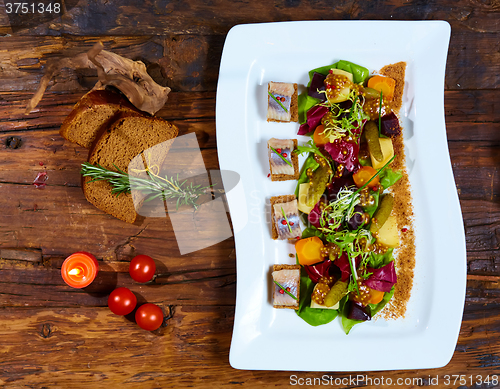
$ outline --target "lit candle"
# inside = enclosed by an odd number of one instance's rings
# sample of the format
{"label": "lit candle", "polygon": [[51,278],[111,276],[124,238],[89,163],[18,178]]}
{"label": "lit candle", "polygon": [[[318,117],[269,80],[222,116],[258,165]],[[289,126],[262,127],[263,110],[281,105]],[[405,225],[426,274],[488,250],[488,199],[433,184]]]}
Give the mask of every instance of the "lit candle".
{"label": "lit candle", "polygon": [[95,257],[91,254],[84,252],[78,252],[69,256],[64,262],[61,269],[62,279],[70,286],[76,288],[84,288],[93,282],[98,272],[98,263]]}

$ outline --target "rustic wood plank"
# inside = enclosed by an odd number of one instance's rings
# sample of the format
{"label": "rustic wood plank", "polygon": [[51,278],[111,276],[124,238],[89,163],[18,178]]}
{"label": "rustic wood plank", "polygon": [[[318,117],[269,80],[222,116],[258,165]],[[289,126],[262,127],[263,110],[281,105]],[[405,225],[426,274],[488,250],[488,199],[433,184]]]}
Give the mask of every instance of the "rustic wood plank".
{"label": "rustic wood plank", "polygon": [[[83,290],[75,289],[66,285],[62,279],[59,269],[49,269],[42,266],[34,266],[22,268],[18,265],[13,268],[12,264],[6,264],[10,269],[1,268],[0,272],[2,279],[0,286],[0,304],[4,307],[52,307],[107,306],[107,299],[110,293],[117,287],[127,287],[136,294],[140,302],[148,302],[180,305],[199,305],[201,301],[208,306],[235,305],[235,268],[217,268],[217,260],[224,261],[224,257],[220,256],[216,260],[212,257],[213,268],[207,263],[193,270],[174,271],[175,262],[170,270],[170,261],[161,262],[156,258],[159,267],[155,281],[146,285],[138,283],[132,280],[128,273],[122,273],[101,270],[92,284]],[[102,268],[108,267],[104,263]]]}
{"label": "rustic wood plank", "polygon": [[[455,28],[479,32],[497,32],[496,3],[460,1],[434,1],[421,2],[417,1],[389,0],[373,3],[369,2],[361,4],[348,0],[337,1],[335,8],[327,1],[310,2],[278,0],[272,3],[260,1],[243,3],[230,1],[200,2],[192,0],[179,3],[165,2],[147,2],[138,6],[133,0],[121,1],[113,0],[103,3],[94,0],[83,3],[72,0],[66,0],[68,11],[62,17],[27,30],[18,29],[23,25],[13,26],[18,34],[44,34],[105,35],[109,34],[124,35],[129,33],[132,25],[137,35],[158,35],[165,31],[175,34],[183,33],[204,35],[213,34],[225,34],[233,24],[293,20],[339,20],[362,19],[386,19],[389,14],[393,20],[449,20]],[[224,17],[213,21],[222,9]],[[4,32],[11,26],[4,21]]]}
{"label": "rustic wood plank", "polygon": [[[108,36],[109,32],[100,37],[71,36],[59,37],[43,36],[32,37],[14,36],[1,38],[3,43],[10,50],[0,51],[0,91],[9,91],[36,90],[47,61],[52,61],[65,56],[70,56],[87,51],[97,40],[102,40],[107,49],[132,59],[141,60],[149,66],[149,71],[158,83],[171,86],[174,90],[187,91],[215,91],[218,74],[218,69],[225,35],[192,36],[184,34],[140,37],[116,36]],[[446,88],[451,90],[488,89],[498,88],[500,84],[500,62],[499,45],[496,34],[474,32],[467,30],[460,30],[453,33],[447,65]],[[97,81],[95,72],[65,69],[54,80],[50,90],[69,91],[88,89]],[[463,50],[470,41],[474,42],[475,51]]]}
{"label": "rustic wood plank", "polygon": [[[77,382],[95,387],[265,387],[290,387],[290,374],[320,379],[324,373],[265,372],[238,371],[229,367],[228,354],[235,302],[235,261],[234,242],[231,238],[201,251],[180,256],[169,220],[146,219],[142,225],[127,225],[97,210],[85,201],[80,189],[79,162],[85,159],[86,151],[61,139],[57,128],[80,96],[91,88],[96,79],[94,72],[65,70],[53,82],[36,112],[25,118],[23,108],[37,86],[48,61],[87,50],[97,39],[103,39],[107,48],[131,58],[143,60],[155,80],[174,89],[160,116],[177,123],[183,132],[196,132],[208,167],[218,167],[215,145],[215,92],[220,55],[227,30],[237,23],[289,20],[350,19],[449,20],[452,30],[446,77],[445,104],[449,149],[466,229],[468,277],[464,317],[456,351],[450,364],[440,369],[368,373],[369,378],[422,378],[411,386],[434,386],[431,379],[439,374],[442,387],[444,374],[490,375],[500,370],[500,215],[498,166],[500,151],[498,89],[500,82],[500,41],[498,37],[498,6],[497,2],[389,0],[376,2],[338,1],[333,8],[328,1],[227,2],[159,1],[138,3],[130,0],[88,1],[64,0],[70,9],[65,16],[22,31],[13,31],[0,0],[0,197],[0,299],[1,387],[71,387]],[[131,319],[115,316],[106,308],[107,294],[117,285],[130,287],[142,301],[158,302],[166,312],[173,308],[173,317],[155,334],[140,330]],[[95,283],[86,291],[72,290],[62,282],[59,270],[64,257],[84,247],[97,254],[101,270]],[[137,254],[149,254],[157,260],[158,272],[153,282],[143,285],[133,282],[127,274],[129,260]],[[48,188],[35,191],[30,182],[46,167],[49,174]],[[20,136],[24,143],[15,151],[4,147],[6,137]],[[326,373],[334,378],[347,377],[349,373]],[[367,383],[366,387],[395,387]],[[468,383],[464,387],[487,387]]]}
{"label": "rustic wood plank", "polygon": [[[165,322],[165,326],[153,333],[141,330],[130,319],[114,315],[106,308],[61,308],[45,309],[35,308],[2,310],[0,340],[3,346],[1,353],[5,356],[2,365],[1,383],[19,386],[52,386],[56,381],[59,386],[71,386],[77,379],[97,387],[125,385],[129,387],[183,387],[187,385],[206,387],[213,383],[222,388],[238,386],[253,388],[257,386],[266,388],[291,386],[290,375],[320,379],[325,374],[334,378],[349,377],[349,373],[321,372],[273,372],[234,370],[228,364],[229,336],[233,322],[234,307],[174,306],[173,317]],[[500,306],[498,302],[485,305],[478,302],[471,302],[466,304],[459,340],[452,360],[447,366],[441,369],[351,373],[365,375],[372,379],[385,377],[406,379],[421,378],[413,386],[431,386],[430,379],[439,376],[439,382],[443,383],[444,375],[461,374],[486,376],[496,374],[500,365],[497,357],[500,352]],[[373,384],[367,381],[366,388],[388,388],[393,386]],[[171,310],[166,303],[161,303],[162,308],[166,311]],[[204,374],[198,373],[201,367]]]}

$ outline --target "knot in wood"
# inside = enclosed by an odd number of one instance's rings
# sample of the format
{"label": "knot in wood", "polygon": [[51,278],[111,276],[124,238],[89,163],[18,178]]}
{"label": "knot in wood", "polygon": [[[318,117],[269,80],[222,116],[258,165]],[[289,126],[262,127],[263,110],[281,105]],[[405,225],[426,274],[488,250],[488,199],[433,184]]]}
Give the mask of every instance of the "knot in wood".
{"label": "knot in wood", "polygon": [[44,323],[40,332],[40,335],[44,338],[49,338],[52,334],[53,332],[50,324],[49,323]]}
{"label": "knot in wood", "polygon": [[169,305],[167,310],[166,308],[164,311],[165,315],[164,320],[162,324],[162,326],[167,326],[170,319],[172,319],[175,311],[175,306],[173,305]]}
{"label": "knot in wood", "polygon": [[16,136],[9,136],[11,137],[7,137],[5,141],[5,146],[8,148],[15,149],[19,148],[22,144],[22,140],[20,137]]}

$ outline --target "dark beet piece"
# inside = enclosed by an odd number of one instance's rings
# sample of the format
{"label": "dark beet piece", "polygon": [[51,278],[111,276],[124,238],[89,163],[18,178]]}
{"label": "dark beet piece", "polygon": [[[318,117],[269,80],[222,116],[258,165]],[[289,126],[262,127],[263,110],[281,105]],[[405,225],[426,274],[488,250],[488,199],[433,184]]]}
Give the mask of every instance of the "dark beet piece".
{"label": "dark beet piece", "polygon": [[400,135],[401,133],[401,128],[399,122],[399,120],[396,115],[392,112],[390,114],[386,115],[381,118],[381,133],[386,136],[389,137],[395,137]]}
{"label": "dark beet piece", "polygon": [[320,91],[325,91],[325,87],[324,82],[326,76],[316,72],[314,72],[308,91],[308,95],[315,98],[322,100],[326,100],[326,94],[324,93],[318,93],[318,89]]}
{"label": "dark beet piece", "polygon": [[360,205],[356,205],[354,208],[354,212],[352,217],[347,221],[347,225],[350,230],[357,230],[363,223],[364,225],[364,219],[363,214],[364,212]]}
{"label": "dark beet piece", "polygon": [[328,202],[332,201],[336,201],[337,195],[341,188],[355,187],[355,183],[354,182],[351,174],[345,176],[334,178],[333,182],[327,188],[327,198]]}
{"label": "dark beet piece", "polygon": [[356,303],[352,301],[350,301],[349,311],[347,317],[349,319],[356,320],[367,321],[371,320],[371,316],[366,307],[361,306]]}

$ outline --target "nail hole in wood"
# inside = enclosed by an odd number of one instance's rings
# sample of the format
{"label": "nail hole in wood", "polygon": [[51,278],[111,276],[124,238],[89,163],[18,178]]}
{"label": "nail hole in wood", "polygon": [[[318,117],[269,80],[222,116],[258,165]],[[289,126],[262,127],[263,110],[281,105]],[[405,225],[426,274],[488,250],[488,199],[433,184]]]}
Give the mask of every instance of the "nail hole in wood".
{"label": "nail hole in wood", "polygon": [[7,138],[6,137],[5,144],[7,148],[15,149],[19,148],[22,144],[22,140],[20,137],[16,136],[12,136]]}

